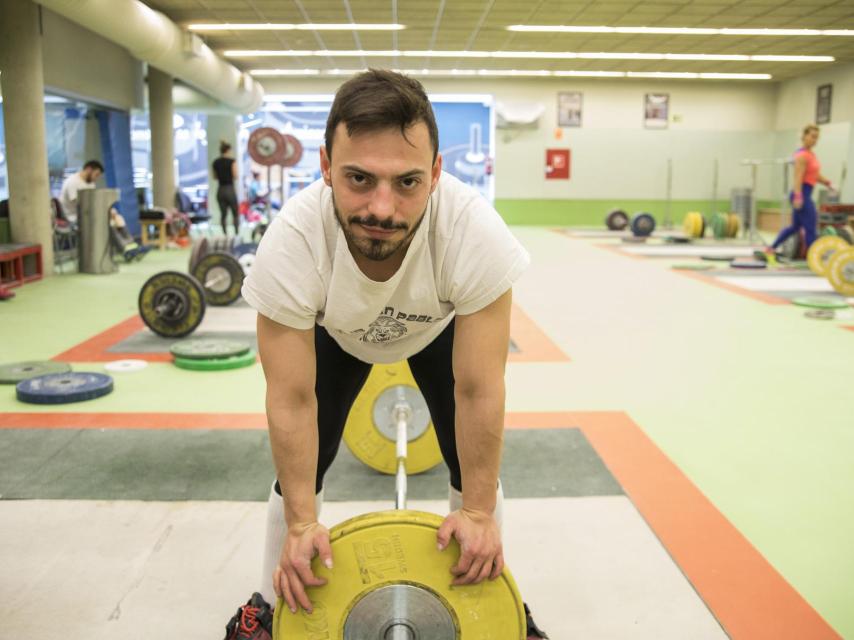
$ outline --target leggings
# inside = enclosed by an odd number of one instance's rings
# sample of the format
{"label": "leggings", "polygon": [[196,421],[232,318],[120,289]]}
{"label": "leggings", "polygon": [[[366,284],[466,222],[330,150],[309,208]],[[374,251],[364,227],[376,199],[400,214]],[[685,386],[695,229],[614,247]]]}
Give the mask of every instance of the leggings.
{"label": "leggings", "polygon": [[[814,186],[804,183],[802,186],[802,193],[803,203],[800,209],[793,209],[793,219],[792,224],[781,231],[772,246],[775,250],[787,239],[802,228],[805,230],[805,237],[806,249],[808,249],[815,240],[817,232],[817,213],[812,198],[812,194]],[[790,196],[790,202],[794,201],[794,192]]]}
{"label": "leggings", "polygon": [[221,215],[221,224],[223,232],[227,234],[227,218],[228,211],[230,208],[233,216],[234,224],[235,234],[239,234],[239,223],[238,206],[236,194],[233,183],[232,184],[220,185],[217,191],[217,200]]}
{"label": "leggings", "polygon": [[[370,373],[372,365],[361,361],[341,349],[324,328],[318,325],[315,329],[315,343],[317,372],[315,390],[318,408],[318,430],[319,442],[315,492],[319,493],[323,486],[323,480],[337,453],[350,409]],[[441,452],[450,472],[450,484],[459,491],[463,490],[455,437],[455,406],[452,355],[454,320],[424,349],[408,359],[409,366],[428,407],[436,432]],[[276,481],[275,491],[281,495],[281,489]]]}

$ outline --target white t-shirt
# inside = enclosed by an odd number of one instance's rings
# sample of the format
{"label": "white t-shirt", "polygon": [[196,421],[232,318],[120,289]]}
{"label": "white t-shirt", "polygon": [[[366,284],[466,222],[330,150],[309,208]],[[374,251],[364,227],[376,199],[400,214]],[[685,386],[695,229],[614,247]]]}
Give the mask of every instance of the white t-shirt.
{"label": "white t-shirt", "polygon": [[277,322],[298,329],[308,329],[319,323],[346,352],[367,363],[387,363],[399,361],[421,351],[448,325],[456,313],[466,315],[481,310],[507,291],[530,263],[529,255],[508,229],[502,218],[478,192],[444,172],[427,205],[427,211],[398,270],[387,282],[375,282],[364,275],[355,262],[334,213],[330,188],[320,179],[288,202],[263,236],[251,272],[243,284],[242,295],[258,312]]}
{"label": "white t-shirt", "polygon": [[62,186],[59,199],[64,213],[70,222],[76,222],[79,213],[78,200],[78,191],[84,189],[91,189],[95,187],[95,183],[87,183],[79,172],[71,175],[65,180]]}

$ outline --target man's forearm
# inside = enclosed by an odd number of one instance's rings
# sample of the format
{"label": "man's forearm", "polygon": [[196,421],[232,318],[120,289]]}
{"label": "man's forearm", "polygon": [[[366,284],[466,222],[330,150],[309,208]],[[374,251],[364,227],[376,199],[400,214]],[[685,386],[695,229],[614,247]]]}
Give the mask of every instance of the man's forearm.
{"label": "man's forearm", "polygon": [[317,520],[315,501],[315,484],[318,449],[317,418],[317,410],[316,401],[297,405],[274,405],[268,401],[267,408],[269,431],[273,459],[285,504],[285,519],[289,526],[298,523],[313,522]]}
{"label": "man's forearm", "polygon": [[502,379],[500,384],[493,385],[485,392],[472,391],[456,394],[456,441],[461,470],[464,508],[492,513],[495,509],[497,484],[500,467],[503,445],[505,393]]}

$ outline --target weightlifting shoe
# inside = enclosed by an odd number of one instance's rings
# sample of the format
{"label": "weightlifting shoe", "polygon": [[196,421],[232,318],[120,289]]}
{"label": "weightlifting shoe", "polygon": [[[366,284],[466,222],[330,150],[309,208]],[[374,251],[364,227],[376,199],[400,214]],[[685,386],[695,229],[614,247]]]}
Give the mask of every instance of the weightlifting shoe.
{"label": "weightlifting shoe", "polygon": [[240,607],[226,626],[226,635],[225,640],[272,640],[272,634],[273,614],[270,606],[257,591],[252,596],[246,604]]}
{"label": "weightlifting shoe", "polygon": [[548,640],[549,636],[536,625],[532,618],[528,605],[523,603],[526,616],[527,634],[527,640],[537,640],[541,639]]}

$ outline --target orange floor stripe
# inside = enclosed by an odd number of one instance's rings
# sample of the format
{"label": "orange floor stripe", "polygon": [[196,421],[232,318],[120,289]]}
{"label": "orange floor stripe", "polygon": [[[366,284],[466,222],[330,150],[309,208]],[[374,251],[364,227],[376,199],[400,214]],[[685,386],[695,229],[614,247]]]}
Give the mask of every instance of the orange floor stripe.
{"label": "orange floor stripe", "polygon": [[508,362],[567,362],[571,360],[556,344],[552,342],[531,318],[517,305],[513,303],[511,311],[511,337],[520,351],[508,354]]}
{"label": "orange floor stripe", "polygon": [[[656,446],[625,413],[613,412],[507,413],[504,424],[510,429],[553,428],[580,428],[633,503],[716,618],[733,640],[767,640],[837,639],[841,638],[748,541]],[[262,413],[231,414],[161,413],[58,413],[0,413],[0,428],[139,429],[266,429],[266,416]]]}
{"label": "orange floor stripe", "polygon": [[723,282],[718,278],[700,273],[696,273],[683,270],[673,270],[675,273],[687,277],[703,282],[757,301],[772,305],[787,305],[791,302],[787,299],[760,292],[748,290],[729,283]]}

